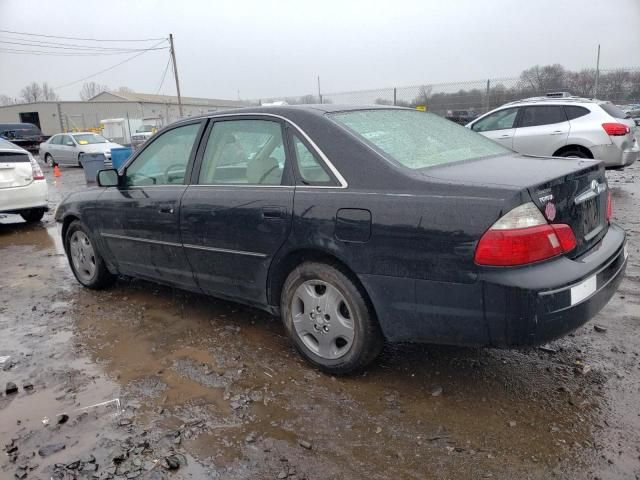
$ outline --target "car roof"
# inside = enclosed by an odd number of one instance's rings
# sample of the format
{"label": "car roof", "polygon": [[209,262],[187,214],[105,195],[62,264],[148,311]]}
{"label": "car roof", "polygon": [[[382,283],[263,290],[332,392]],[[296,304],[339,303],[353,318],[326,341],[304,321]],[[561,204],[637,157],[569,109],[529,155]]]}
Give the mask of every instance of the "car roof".
{"label": "car roof", "polygon": [[0,150],[5,151],[11,151],[28,152],[24,149],[4,139],[0,138]]}
{"label": "car roof", "polygon": [[335,104],[306,104],[304,105],[266,106],[245,107],[226,110],[222,110],[192,117],[184,118],[174,123],[185,122],[196,119],[209,118],[214,118],[220,116],[242,114],[248,115],[253,114],[268,114],[282,116],[287,116],[287,114],[307,114],[315,116],[321,116],[327,113],[334,113],[352,111],[395,109],[400,110],[414,110],[403,107],[380,105],[357,105]]}

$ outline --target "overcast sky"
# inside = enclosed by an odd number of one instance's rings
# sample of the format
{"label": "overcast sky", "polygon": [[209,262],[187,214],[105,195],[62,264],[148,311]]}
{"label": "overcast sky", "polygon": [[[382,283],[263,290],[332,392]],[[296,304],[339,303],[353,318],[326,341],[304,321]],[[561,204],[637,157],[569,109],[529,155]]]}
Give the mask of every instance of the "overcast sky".
{"label": "overcast sky", "polygon": [[[316,75],[321,77],[322,91],[329,92],[515,76],[531,65],[558,63],[572,69],[595,67],[597,43],[602,44],[601,67],[640,66],[640,0],[448,0],[387,1],[317,0],[148,1],[90,0],[41,1],[31,0],[0,0],[0,29],[59,36],[122,39],[163,37],[174,34],[182,95],[218,98],[247,99],[316,93]],[[47,81],[53,88],[83,78],[128,58],[132,55],[61,57],[0,53],[0,93],[17,97],[22,87],[30,81]],[[168,50],[149,51],[136,59],[91,79],[114,88],[125,85],[139,92],[156,93],[169,56]],[[76,100],[82,83],[56,90],[62,99]],[[168,72],[161,93],[175,94],[175,84]],[[36,40],[87,44],[81,41],[32,38]],[[16,36],[0,32],[1,41]],[[3,43],[0,47],[31,48]],[[113,48],[124,44],[100,43]],[[145,44],[125,44],[139,48]]]}

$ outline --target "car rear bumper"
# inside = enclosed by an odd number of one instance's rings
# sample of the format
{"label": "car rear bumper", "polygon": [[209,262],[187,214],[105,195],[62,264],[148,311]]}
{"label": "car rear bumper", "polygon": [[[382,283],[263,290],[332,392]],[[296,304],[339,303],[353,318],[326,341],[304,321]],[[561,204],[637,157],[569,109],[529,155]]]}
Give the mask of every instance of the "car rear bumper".
{"label": "car rear bumper", "polygon": [[640,158],[640,146],[636,141],[632,147],[624,150],[614,144],[592,146],[591,149],[595,159],[602,160],[605,164],[606,167],[623,167],[631,165]]}
{"label": "car rear bumper", "polygon": [[47,208],[47,185],[45,180],[37,180],[26,186],[6,188],[0,189],[0,213],[13,213],[21,210],[35,208]]}
{"label": "car rear bumper", "polygon": [[597,246],[582,256],[572,260],[564,257],[537,265],[503,272],[491,272],[483,276],[484,287],[484,313],[492,346],[521,346],[541,344],[567,334],[584,324],[599,312],[614,294],[623,278],[627,262],[627,256],[624,230],[615,225],[611,225],[606,235]]}
{"label": "car rear bumper", "polygon": [[624,275],[627,259],[624,230],[613,224],[601,241],[587,253],[575,259],[562,257],[530,266],[485,268],[479,273],[477,281],[467,284],[451,283],[372,275],[358,275],[372,301],[385,337],[390,341],[408,341],[460,345],[505,347],[541,344],[569,333],[585,323],[601,310],[614,294]]}

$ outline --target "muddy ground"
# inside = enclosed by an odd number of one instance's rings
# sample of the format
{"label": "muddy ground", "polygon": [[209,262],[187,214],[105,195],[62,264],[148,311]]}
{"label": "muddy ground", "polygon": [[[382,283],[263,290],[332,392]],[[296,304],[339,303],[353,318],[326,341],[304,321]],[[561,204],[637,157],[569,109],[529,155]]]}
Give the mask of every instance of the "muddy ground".
{"label": "muddy ground", "polygon": [[[630,259],[626,277],[614,298],[598,316],[570,336],[548,345],[549,350],[509,351],[413,345],[387,347],[382,357],[362,376],[340,378],[323,375],[306,364],[292,351],[279,320],[253,309],[136,280],[121,279],[111,290],[96,292],[80,288],[70,272],[51,213],[39,224],[27,225],[14,215],[0,217],[0,357],[9,356],[0,366],[0,478],[62,478],[379,479],[457,479],[640,478],[640,164],[624,171],[608,173],[615,200],[615,217],[628,231]],[[52,209],[65,193],[83,187],[82,170],[67,167],[55,182],[47,169]],[[4,393],[8,381],[16,384],[18,393]]]}

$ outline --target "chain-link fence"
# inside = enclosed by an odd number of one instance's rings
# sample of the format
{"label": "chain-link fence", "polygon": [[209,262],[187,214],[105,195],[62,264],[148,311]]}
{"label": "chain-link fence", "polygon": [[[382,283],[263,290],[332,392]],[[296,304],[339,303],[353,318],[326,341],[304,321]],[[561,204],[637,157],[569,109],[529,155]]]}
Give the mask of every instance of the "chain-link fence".
{"label": "chain-link fence", "polygon": [[425,105],[429,111],[445,116],[457,117],[478,115],[509,102],[525,98],[545,95],[550,92],[567,92],[577,96],[589,98],[594,97],[621,105],[640,103],[640,67],[601,70],[597,76],[595,69],[585,69],[578,71],[568,71],[559,66],[535,67],[525,71],[518,77],[489,79],[474,81],[419,85],[334,93],[323,93],[319,96],[311,95],[265,99],[255,103],[262,104],[291,104],[332,103],[336,104],[367,105],[373,104],[406,106],[414,108]]}

